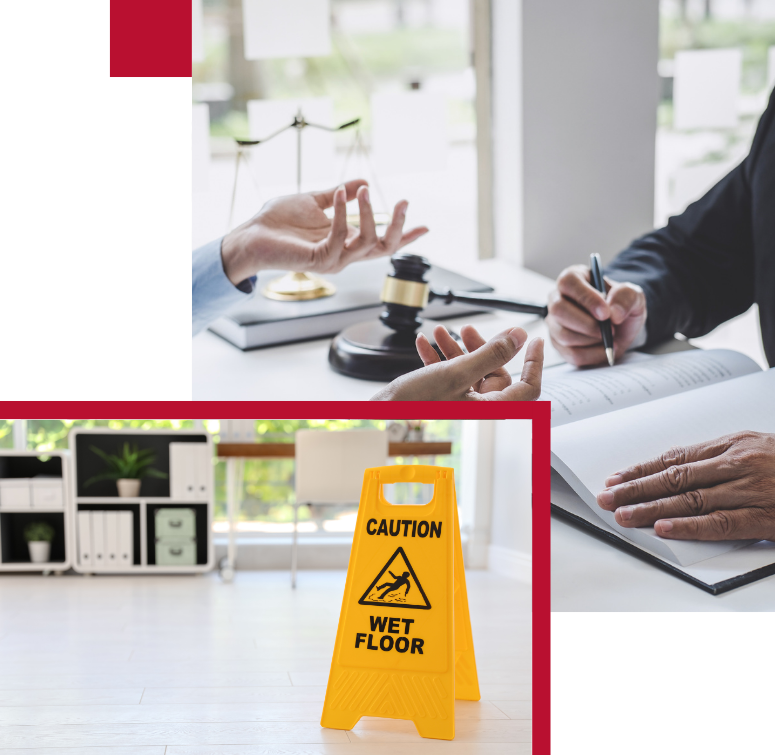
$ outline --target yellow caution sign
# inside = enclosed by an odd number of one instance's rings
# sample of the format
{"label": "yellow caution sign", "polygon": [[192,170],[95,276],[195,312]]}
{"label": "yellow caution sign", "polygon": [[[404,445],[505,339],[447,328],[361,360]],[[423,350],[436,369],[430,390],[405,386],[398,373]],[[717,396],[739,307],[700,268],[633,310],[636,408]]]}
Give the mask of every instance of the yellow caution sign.
{"label": "yellow caution sign", "polygon": [[[454,739],[454,699],[478,700],[480,696],[473,647],[452,468],[412,465],[366,469],[321,724],[327,728],[352,729],[363,715],[411,720],[422,737]],[[433,500],[425,505],[393,505],[385,500],[381,485],[403,482],[435,484]]]}

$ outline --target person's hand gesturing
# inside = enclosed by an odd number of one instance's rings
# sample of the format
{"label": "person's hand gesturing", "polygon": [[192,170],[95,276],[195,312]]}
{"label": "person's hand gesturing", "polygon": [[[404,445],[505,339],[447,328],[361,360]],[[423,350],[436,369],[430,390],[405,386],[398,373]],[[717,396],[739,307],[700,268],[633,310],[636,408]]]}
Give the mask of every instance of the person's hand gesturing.
{"label": "person's hand gesturing", "polygon": [[[428,228],[420,227],[402,232],[408,203],[405,199],[396,204],[391,222],[382,238],[377,234],[367,181],[356,179],[330,190],[281,197],[268,202],[257,215],[228,234],[222,242],[222,260],[227,277],[236,285],[263,269],[275,269],[322,273],[337,273],[352,262],[389,255],[428,232]],[[346,202],[356,198],[359,204],[360,228],[347,225]],[[323,210],[334,207],[333,220]]]}
{"label": "person's hand gesturing", "polygon": [[447,361],[442,361],[425,336],[420,333],[416,343],[418,352],[424,363],[424,367],[399,378],[374,396],[372,400],[472,400],[491,401],[496,400],[519,401],[536,400],[540,397],[543,360],[543,339],[535,339],[528,345],[520,381],[514,382],[505,366],[516,356],[527,340],[527,333],[521,328],[511,328],[486,341],[473,326],[468,325],[461,328],[461,337],[467,350],[467,354],[443,326],[439,325],[434,330],[434,336]]}

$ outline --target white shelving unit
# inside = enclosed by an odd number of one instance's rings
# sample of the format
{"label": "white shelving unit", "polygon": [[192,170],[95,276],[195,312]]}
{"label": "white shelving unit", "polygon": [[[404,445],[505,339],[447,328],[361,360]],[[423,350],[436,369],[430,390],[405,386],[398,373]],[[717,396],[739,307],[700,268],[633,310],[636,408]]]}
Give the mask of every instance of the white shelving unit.
{"label": "white shelving unit", "polygon": [[[128,567],[95,568],[78,563],[77,526],[70,526],[70,546],[73,570],[84,574],[101,573],[144,573],[167,574],[201,573],[211,570],[214,564],[212,525],[214,511],[213,448],[210,434],[200,430],[111,430],[106,428],[75,429],[70,432],[69,443],[72,456],[71,495],[72,521],[76,522],[78,510],[129,510],[133,512],[134,563]],[[156,459],[152,466],[170,475],[169,443],[190,442],[207,444],[209,465],[202,476],[206,481],[206,495],[191,499],[174,498],[169,495],[170,479],[144,478],[141,489],[150,487],[155,494],[162,491],[168,494],[120,498],[113,482],[99,483],[105,495],[84,495],[84,482],[103,468],[103,462],[89,449],[94,444],[109,453],[116,453],[125,441],[143,448],[152,448],[156,453]],[[186,507],[195,509],[197,524],[197,565],[156,566],[153,537],[153,519],[155,508]]]}
{"label": "white shelving unit", "polygon": [[[56,450],[47,452],[2,450],[0,454],[0,479],[26,478],[41,474],[54,477],[62,476],[62,506],[40,506],[32,505],[28,508],[8,507],[3,505],[3,496],[0,490],[0,572],[26,572],[61,573],[72,566],[72,528],[71,509],[67,502],[70,493],[69,476],[69,453],[65,450]],[[23,527],[35,520],[49,522],[56,532],[51,551],[52,560],[44,563],[34,563],[30,561],[26,542],[23,537]]]}

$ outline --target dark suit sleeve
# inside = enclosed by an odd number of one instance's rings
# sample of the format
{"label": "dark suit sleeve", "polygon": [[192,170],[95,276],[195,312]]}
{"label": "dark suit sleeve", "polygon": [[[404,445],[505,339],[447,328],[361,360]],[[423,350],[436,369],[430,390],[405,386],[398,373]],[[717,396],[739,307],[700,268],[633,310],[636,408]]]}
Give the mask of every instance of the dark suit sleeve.
{"label": "dark suit sleeve", "polygon": [[619,254],[604,272],[613,280],[635,282],[645,290],[648,311],[646,327],[649,345],[664,340],[679,332],[688,337],[697,337],[706,334],[723,322],[746,311],[754,303],[754,260],[750,174],[765,133],[775,117],[774,96],[760,121],[751,150],[747,158],[697,201],[688,206],[682,214],[670,218],[667,225],[634,241],[629,248]]}

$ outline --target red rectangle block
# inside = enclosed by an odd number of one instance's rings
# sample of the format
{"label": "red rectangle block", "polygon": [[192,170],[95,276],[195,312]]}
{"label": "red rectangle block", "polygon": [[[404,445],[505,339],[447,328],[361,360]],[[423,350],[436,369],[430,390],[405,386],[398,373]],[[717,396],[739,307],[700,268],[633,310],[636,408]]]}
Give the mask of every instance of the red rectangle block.
{"label": "red rectangle block", "polygon": [[192,73],[192,0],[110,0],[110,77],[190,77]]}

